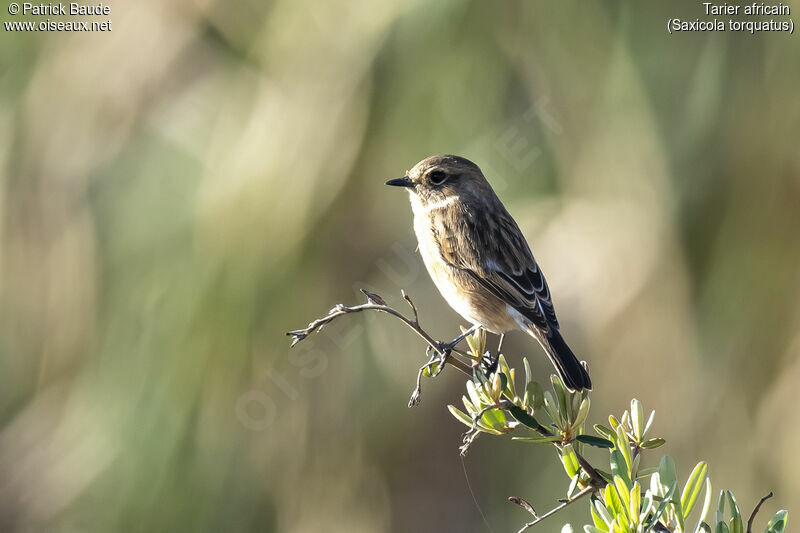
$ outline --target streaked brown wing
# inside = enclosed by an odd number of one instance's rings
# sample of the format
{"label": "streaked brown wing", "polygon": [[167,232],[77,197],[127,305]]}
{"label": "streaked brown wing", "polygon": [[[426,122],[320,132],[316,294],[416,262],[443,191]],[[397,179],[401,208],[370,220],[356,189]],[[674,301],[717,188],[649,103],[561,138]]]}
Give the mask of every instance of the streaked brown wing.
{"label": "streaked brown wing", "polygon": [[466,272],[481,285],[522,314],[538,327],[546,331],[559,328],[548,285],[531,252],[517,224],[497,199],[492,209],[467,209],[456,212],[445,210],[433,217],[434,233],[439,241],[442,258],[449,264]]}

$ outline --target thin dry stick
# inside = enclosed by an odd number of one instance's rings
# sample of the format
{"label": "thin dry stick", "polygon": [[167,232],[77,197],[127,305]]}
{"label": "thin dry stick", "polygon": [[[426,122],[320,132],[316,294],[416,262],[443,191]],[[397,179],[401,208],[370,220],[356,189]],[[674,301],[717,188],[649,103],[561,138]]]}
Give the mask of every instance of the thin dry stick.
{"label": "thin dry stick", "polygon": [[[537,517],[534,521],[526,523],[517,533],[522,533],[545,519],[585,496],[594,492],[599,489],[593,486],[589,486],[583,489],[572,498],[566,501],[544,514]],[[519,504],[516,499],[510,501]],[[531,513],[535,516],[537,514]]]}
{"label": "thin dry stick", "polygon": [[409,305],[413,313],[413,318],[409,318],[390,306],[378,295],[362,289],[361,291],[367,298],[367,303],[355,306],[346,306],[342,304],[338,304],[331,309],[327,315],[311,322],[306,328],[291,331],[286,333],[293,338],[291,346],[295,345],[306,338],[310,334],[318,331],[337,318],[344,315],[366,311],[374,311],[387,313],[399,319],[421,337],[428,345],[427,353],[432,349],[436,354],[419,369],[415,388],[407,406],[412,407],[418,404],[421,399],[421,380],[426,369],[433,378],[448,364],[452,366],[468,376],[472,376],[472,368],[471,364],[452,356],[453,352],[462,356],[467,357],[464,353],[454,348],[456,343],[465,337],[465,333],[448,343],[437,341],[420,326],[417,309],[410,297],[403,290],[401,293],[404,299]]}
{"label": "thin dry stick", "polygon": [[602,477],[592,465],[579,453],[575,452],[580,466],[589,476],[592,480],[592,484],[597,488],[604,488],[607,484],[606,480]]}
{"label": "thin dry stick", "polygon": [[760,509],[763,503],[770,498],[773,497],[773,492],[770,493],[763,497],[761,499],[752,512],[747,523],[747,533],[752,533],[752,525],[756,515]]}

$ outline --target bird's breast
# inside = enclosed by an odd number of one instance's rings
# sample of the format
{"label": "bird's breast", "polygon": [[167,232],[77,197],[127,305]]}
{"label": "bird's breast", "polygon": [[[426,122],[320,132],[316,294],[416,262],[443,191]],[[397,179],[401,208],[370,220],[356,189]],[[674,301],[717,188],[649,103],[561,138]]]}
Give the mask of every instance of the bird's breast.
{"label": "bird's breast", "polygon": [[436,235],[430,217],[426,215],[414,214],[414,229],[418,241],[419,251],[430,277],[448,304],[458,313],[472,324],[479,324],[496,333],[505,332],[518,326],[508,311],[507,305],[481,285],[468,273],[449,264],[443,258],[441,252],[440,236]]}

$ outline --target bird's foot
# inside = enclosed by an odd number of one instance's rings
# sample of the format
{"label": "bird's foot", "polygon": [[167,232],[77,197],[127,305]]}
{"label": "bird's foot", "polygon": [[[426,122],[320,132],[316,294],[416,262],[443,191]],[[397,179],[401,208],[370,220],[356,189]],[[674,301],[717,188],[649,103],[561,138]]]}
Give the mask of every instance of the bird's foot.
{"label": "bird's foot", "polygon": [[483,372],[485,377],[489,377],[497,371],[499,360],[499,353],[493,356],[488,350],[483,356],[480,361],[479,367]]}
{"label": "bird's foot", "polygon": [[467,337],[472,334],[477,330],[479,326],[473,325],[462,333],[449,342],[440,342],[438,347],[440,352],[443,354],[448,354],[455,349],[458,344]]}

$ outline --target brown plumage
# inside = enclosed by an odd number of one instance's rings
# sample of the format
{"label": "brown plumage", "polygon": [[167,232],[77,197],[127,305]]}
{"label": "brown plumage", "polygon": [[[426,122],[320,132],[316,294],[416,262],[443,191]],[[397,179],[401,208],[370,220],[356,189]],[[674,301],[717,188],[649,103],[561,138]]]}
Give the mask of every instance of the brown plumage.
{"label": "brown plumage", "polygon": [[522,329],[538,341],[554,364],[566,386],[573,390],[591,389],[591,381],[587,372],[563,340],[547,284],[519,227],[500,201],[477,165],[464,158],[450,155],[435,155],[420,161],[402,178],[391,180],[386,184],[406,187],[409,191],[414,217],[414,227],[419,243],[419,249],[431,278],[449,305],[467,320],[494,333],[503,333],[512,329]]}

